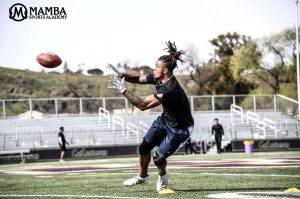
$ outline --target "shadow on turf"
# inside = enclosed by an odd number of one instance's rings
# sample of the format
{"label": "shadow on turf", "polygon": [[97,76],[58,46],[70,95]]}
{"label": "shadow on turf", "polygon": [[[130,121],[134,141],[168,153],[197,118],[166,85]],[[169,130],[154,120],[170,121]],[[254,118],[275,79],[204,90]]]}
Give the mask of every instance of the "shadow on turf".
{"label": "shadow on turf", "polygon": [[274,187],[270,188],[234,188],[218,189],[172,189],[176,192],[206,192],[215,191],[213,192],[218,191],[256,191],[260,190],[258,191],[264,190],[262,191],[275,190],[282,190],[286,189],[286,187],[282,188],[283,187]]}

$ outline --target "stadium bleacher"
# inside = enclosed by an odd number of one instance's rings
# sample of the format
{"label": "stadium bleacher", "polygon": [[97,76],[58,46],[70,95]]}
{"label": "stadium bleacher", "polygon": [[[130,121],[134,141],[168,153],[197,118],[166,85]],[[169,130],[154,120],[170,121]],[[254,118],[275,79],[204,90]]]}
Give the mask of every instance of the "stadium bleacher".
{"label": "stadium bleacher", "polygon": [[[58,148],[57,137],[59,127],[64,125],[65,131],[65,135],[71,146],[109,146],[137,144],[141,142],[143,136],[155,118],[159,116],[160,112],[153,112],[146,114],[129,114],[115,115],[102,108],[102,112],[98,114],[92,114],[64,115],[45,117],[38,119],[25,119],[11,118],[7,117],[0,120],[0,150],[36,149],[39,148]],[[223,141],[223,148],[232,140],[237,139],[279,138],[283,139],[288,138],[299,138],[298,134],[299,122],[290,116],[287,115],[278,110],[270,109],[254,110],[250,110],[262,120],[266,118],[276,123],[276,130],[272,129],[267,126],[263,129],[253,120],[247,122],[246,111],[244,111],[244,117],[241,123],[241,116],[232,112],[232,110],[224,110],[218,111],[214,110],[208,111],[194,111],[193,114],[195,120],[195,124],[192,136],[192,140],[197,143],[204,141],[207,143],[211,142],[211,128],[214,118],[219,118],[220,122],[223,126],[225,131],[225,138]]]}

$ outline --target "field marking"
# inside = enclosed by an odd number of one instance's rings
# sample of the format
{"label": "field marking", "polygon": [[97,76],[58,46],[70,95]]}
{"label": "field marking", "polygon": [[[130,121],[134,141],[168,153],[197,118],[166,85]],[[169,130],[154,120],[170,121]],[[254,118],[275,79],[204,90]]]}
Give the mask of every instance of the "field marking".
{"label": "field marking", "polygon": [[255,176],[260,177],[284,177],[295,178],[299,178],[300,176],[300,175],[287,175],[271,174],[245,174],[229,173],[201,173],[185,172],[181,172],[183,173],[177,172],[173,172],[175,173],[170,172],[170,176],[172,174],[178,175],[183,174],[188,174],[205,175],[214,175],[219,176],[217,175],[232,176],[252,176],[257,177]]}
{"label": "field marking", "polygon": [[[208,198],[214,198],[219,199],[217,198],[224,199],[287,199],[296,198],[292,196],[300,196],[300,194],[298,193],[292,193],[280,192],[276,191],[278,192],[234,192],[228,193],[230,192],[224,193],[220,193],[207,195]],[[288,197],[291,196],[293,197]]]}
{"label": "field marking", "polygon": [[0,195],[0,197],[51,197],[66,198],[64,197],[73,198],[103,198],[120,199],[164,199],[162,198],[149,198],[133,197],[128,197],[112,196],[105,196],[101,195],[97,196],[81,195]]}
{"label": "field marking", "polygon": [[52,178],[54,176],[48,175],[46,176],[34,176],[37,178]]}
{"label": "field marking", "polygon": [[[213,175],[217,176],[221,175],[226,176],[241,176],[266,177],[281,177],[296,178],[300,178],[300,175],[289,175],[271,174],[257,174],[247,173],[243,174],[235,173],[205,173],[187,172],[170,172],[170,175],[174,174],[175,175],[189,174],[196,175]],[[112,172],[106,173],[98,172],[100,173],[94,172],[96,173],[69,173],[65,175],[70,177],[75,175],[86,176],[92,176],[109,175],[124,175],[133,174],[137,174],[137,172]],[[158,172],[148,172],[148,174],[158,174]]]}
{"label": "field marking", "polygon": [[[296,178],[300,178],[300,175],[289,175],[271,174],[257,174],[247,173],[243,174],[233,173],[205,173],[187,172],[170,172],[170,175],[174,174],[177,175],[187,174],[200,175],[214,175],[219,176],[217,175],[232,176],[252,176],[257,177],[255,176],[262,177],[283,177]],[[109,173],[92,173],[95,174],[102,175],[100,174],[109,175],[111,174],[114,175],[125,174],[123,175],[138,173],[136,172],[124,172],[120,173],[116,172],[111,172]],[[159,174],[156,172],[148,172],[148,174]],[[69,175],[68,173],[67,175]]]}

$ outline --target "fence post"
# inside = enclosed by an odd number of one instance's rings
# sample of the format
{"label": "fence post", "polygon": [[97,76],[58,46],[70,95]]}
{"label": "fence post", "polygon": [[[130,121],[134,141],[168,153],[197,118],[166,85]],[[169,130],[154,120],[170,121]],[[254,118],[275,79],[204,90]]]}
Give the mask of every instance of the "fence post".
{"label": "fence post", "polygon": [[274,98],[274,111],[277,112],[277,95],[275,93]]}
{"label": "fence post", "polygon": [[212,106],[212,110],[214,113],[215,109],[215,106],[214,97],[213,95],[211,99],[212,101],[211,100]]}
{"label": "fence post", "polygon": [[233,99],[233,104],[236,104],[236,99],[234,94],[232,97],[233,98],[232,101]]}
{"label": "fence post", "polygon": [[3,114],[4,120],[6,117],[6,113],[5,104],[5,100],[3,100]]}
{"label": "fence post", "polygon": [[29,103],[30,115],[30,119],[34,118],[32,116],[32,99],[29,99]]}
{"label": "fence post", "polygon": [[253,110],[256,111],[256,97],[257,96],[253,95]]}
{"label": "fence post", "polygon": [[58,105],[57,98],[53,99],[55,100],[55,114],[57,118],[58,116]]}
{"label": "fence post", "polygon": [[128,115],[128,102],[127,98],[123,98],[125,99],[125,115]]}
{"label": "fence post", "polygon": [[102,104],[104,109],[106,109],[106,103],[105,98],[102,98]]}
{"label": "fence post", "polygon": [[194,112],[195,108],[194,107],[194,96],[191,96],[191,112]]}
{"label": "fence post", "polygon": [[82,102],[82,98],[79,99],[80,105],[80,116],[82,116],[83,112]]}

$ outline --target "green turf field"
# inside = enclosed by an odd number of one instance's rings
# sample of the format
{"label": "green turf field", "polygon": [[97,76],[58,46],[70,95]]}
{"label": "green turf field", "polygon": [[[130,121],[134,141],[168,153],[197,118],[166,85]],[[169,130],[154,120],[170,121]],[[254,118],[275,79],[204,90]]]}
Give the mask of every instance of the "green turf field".
{"label": "green turf field", "polygon": [[[255,153],[251,154],[237,153],[228,153],[220,155],[175,155],[169,158],[170,168],[169,188],[173,189],[177,193],[170,195],[161,195],[157,193],[155,189],[157,177],[156,169],[153,167],[149,170],[150,180],[148,184],[131,187],[122,187],[123,181],[136,175],[138,172],[137,158],[121,158],[90,160],[72,161],[68,161],[64,163],[52,162],[48,162],[0,165],[0,198],[111,198],[205,198],[209,197],[216,198],[300,198],[300,193],[285,193],[283,191],[289,188],[300,188],[300,152],[270,152],[268,153]],[[64,169],[68,171],[61,171]]]}

